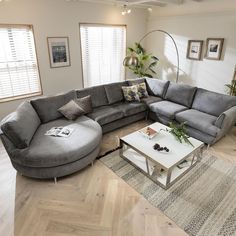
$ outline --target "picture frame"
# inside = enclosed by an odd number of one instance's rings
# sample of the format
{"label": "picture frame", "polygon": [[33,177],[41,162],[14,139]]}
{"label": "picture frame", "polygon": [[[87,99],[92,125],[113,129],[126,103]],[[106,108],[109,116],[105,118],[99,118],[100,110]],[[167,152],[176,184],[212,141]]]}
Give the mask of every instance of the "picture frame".
{"label": "picture frame", "polygon": [[203,46],[204,41],[202,40],[188,40],[188,44],[187,53],[186,57],[189,59],[194,60],[201,60],[202,56],[202,52]]}
{"label": "picture frame", "polygon": [[52,68],[67,67],[71,65],[70,61],[69,44],[69,38],[67,37],[47,37],[48,47],[49,57],[50,63],[50,67]]}
{"label": "picture frame", "polygon": [[207,45],[206,49],[205,58],[211,60],[220,60],[221,58],[224,42],[224,38],[207,38]]}

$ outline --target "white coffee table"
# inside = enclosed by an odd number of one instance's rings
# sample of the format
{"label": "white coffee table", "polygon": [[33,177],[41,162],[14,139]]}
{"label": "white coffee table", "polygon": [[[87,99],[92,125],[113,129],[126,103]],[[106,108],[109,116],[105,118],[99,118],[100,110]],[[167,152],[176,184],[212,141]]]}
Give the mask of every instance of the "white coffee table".
{"label": "white coffee table", "polygon": [[[179,143],[173,135],[169,133],[164,131],[159,131],[162,129],[169,129],[168,127],[157,122],[148,126],[150,127],[158,132],[158,133],[154,138],[150,139],[144,136],[138,131],[132,133],[119,139],[121,144],[120,155],[121,157],[127,160],[154,181],[158,184],[165,189],[169,188],[173,184],[189,171],[189,170],[195,166],[201,157],[204,143],[198,140],[193,138],[189,138],[190,142],[194,145],[194,147],[189,144],[185,143]],[[168,153],[163,151],[159,152],[153,149],[154,143],[157,143],[163,147],[167,147],[170,151]],[[184,167],[181,168],[177,166],[184,161],[186,160]]]}

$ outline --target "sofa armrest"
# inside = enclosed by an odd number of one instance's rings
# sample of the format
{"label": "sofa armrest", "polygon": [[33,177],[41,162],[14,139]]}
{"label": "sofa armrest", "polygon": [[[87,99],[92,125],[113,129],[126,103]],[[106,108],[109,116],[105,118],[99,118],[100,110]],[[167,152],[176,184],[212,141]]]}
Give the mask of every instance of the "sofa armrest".
{"label": "sofa armrest", "polygon": [[221,129],[223,129],[229,127],[229,128],[235,124],[236,122],[236,106],[232,107],[221,114],[217,119],[215,123],[215,127],[216,126]]}
{"label": "sofa armrest", "polygon": [[222,113],[217,119],[215,123],[215,124],[219,129],[220,127],[220,131],[217,135],[216,139],[218,140],[226,134],[230,129],[230,128],[236,124],[236,106],[234,106]]}

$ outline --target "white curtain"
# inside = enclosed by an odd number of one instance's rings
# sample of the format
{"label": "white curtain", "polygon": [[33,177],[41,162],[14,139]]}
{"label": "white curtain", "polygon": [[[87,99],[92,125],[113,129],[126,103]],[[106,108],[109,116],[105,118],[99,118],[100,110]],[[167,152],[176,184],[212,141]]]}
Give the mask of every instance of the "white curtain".
{"label": "white curtain", "polygon": [[125,76],[125,70],[122,64],[126,53],[126,26],[110,26],[83,24],[81,24],[80,27],[81,44],[82,54],[83,76],[84,83],[84,87],[88,87],[103,84],[120,81],[124,80]]}

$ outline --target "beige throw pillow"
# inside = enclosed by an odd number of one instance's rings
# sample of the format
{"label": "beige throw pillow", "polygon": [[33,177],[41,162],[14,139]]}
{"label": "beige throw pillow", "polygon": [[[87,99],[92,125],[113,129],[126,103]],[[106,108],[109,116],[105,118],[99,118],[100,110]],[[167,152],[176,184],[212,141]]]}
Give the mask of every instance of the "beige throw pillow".
{"label": "beige throw pillow", "polygon": [[139,83],[137,84],[138,90],[138,94],[140,99],[143,98],[147,98],[149,96],[147,91],[146,84],[144,81],[143,83]]}
{"label": "beige throw pillow", "polygon": [[122,89],[124,96],[125,100],[129,102],[133,102],[137,101],[140,102],[139,94],[138,93],[138,89],[137,85],[132,85],[134,86],[128,86],[122,87]]}

